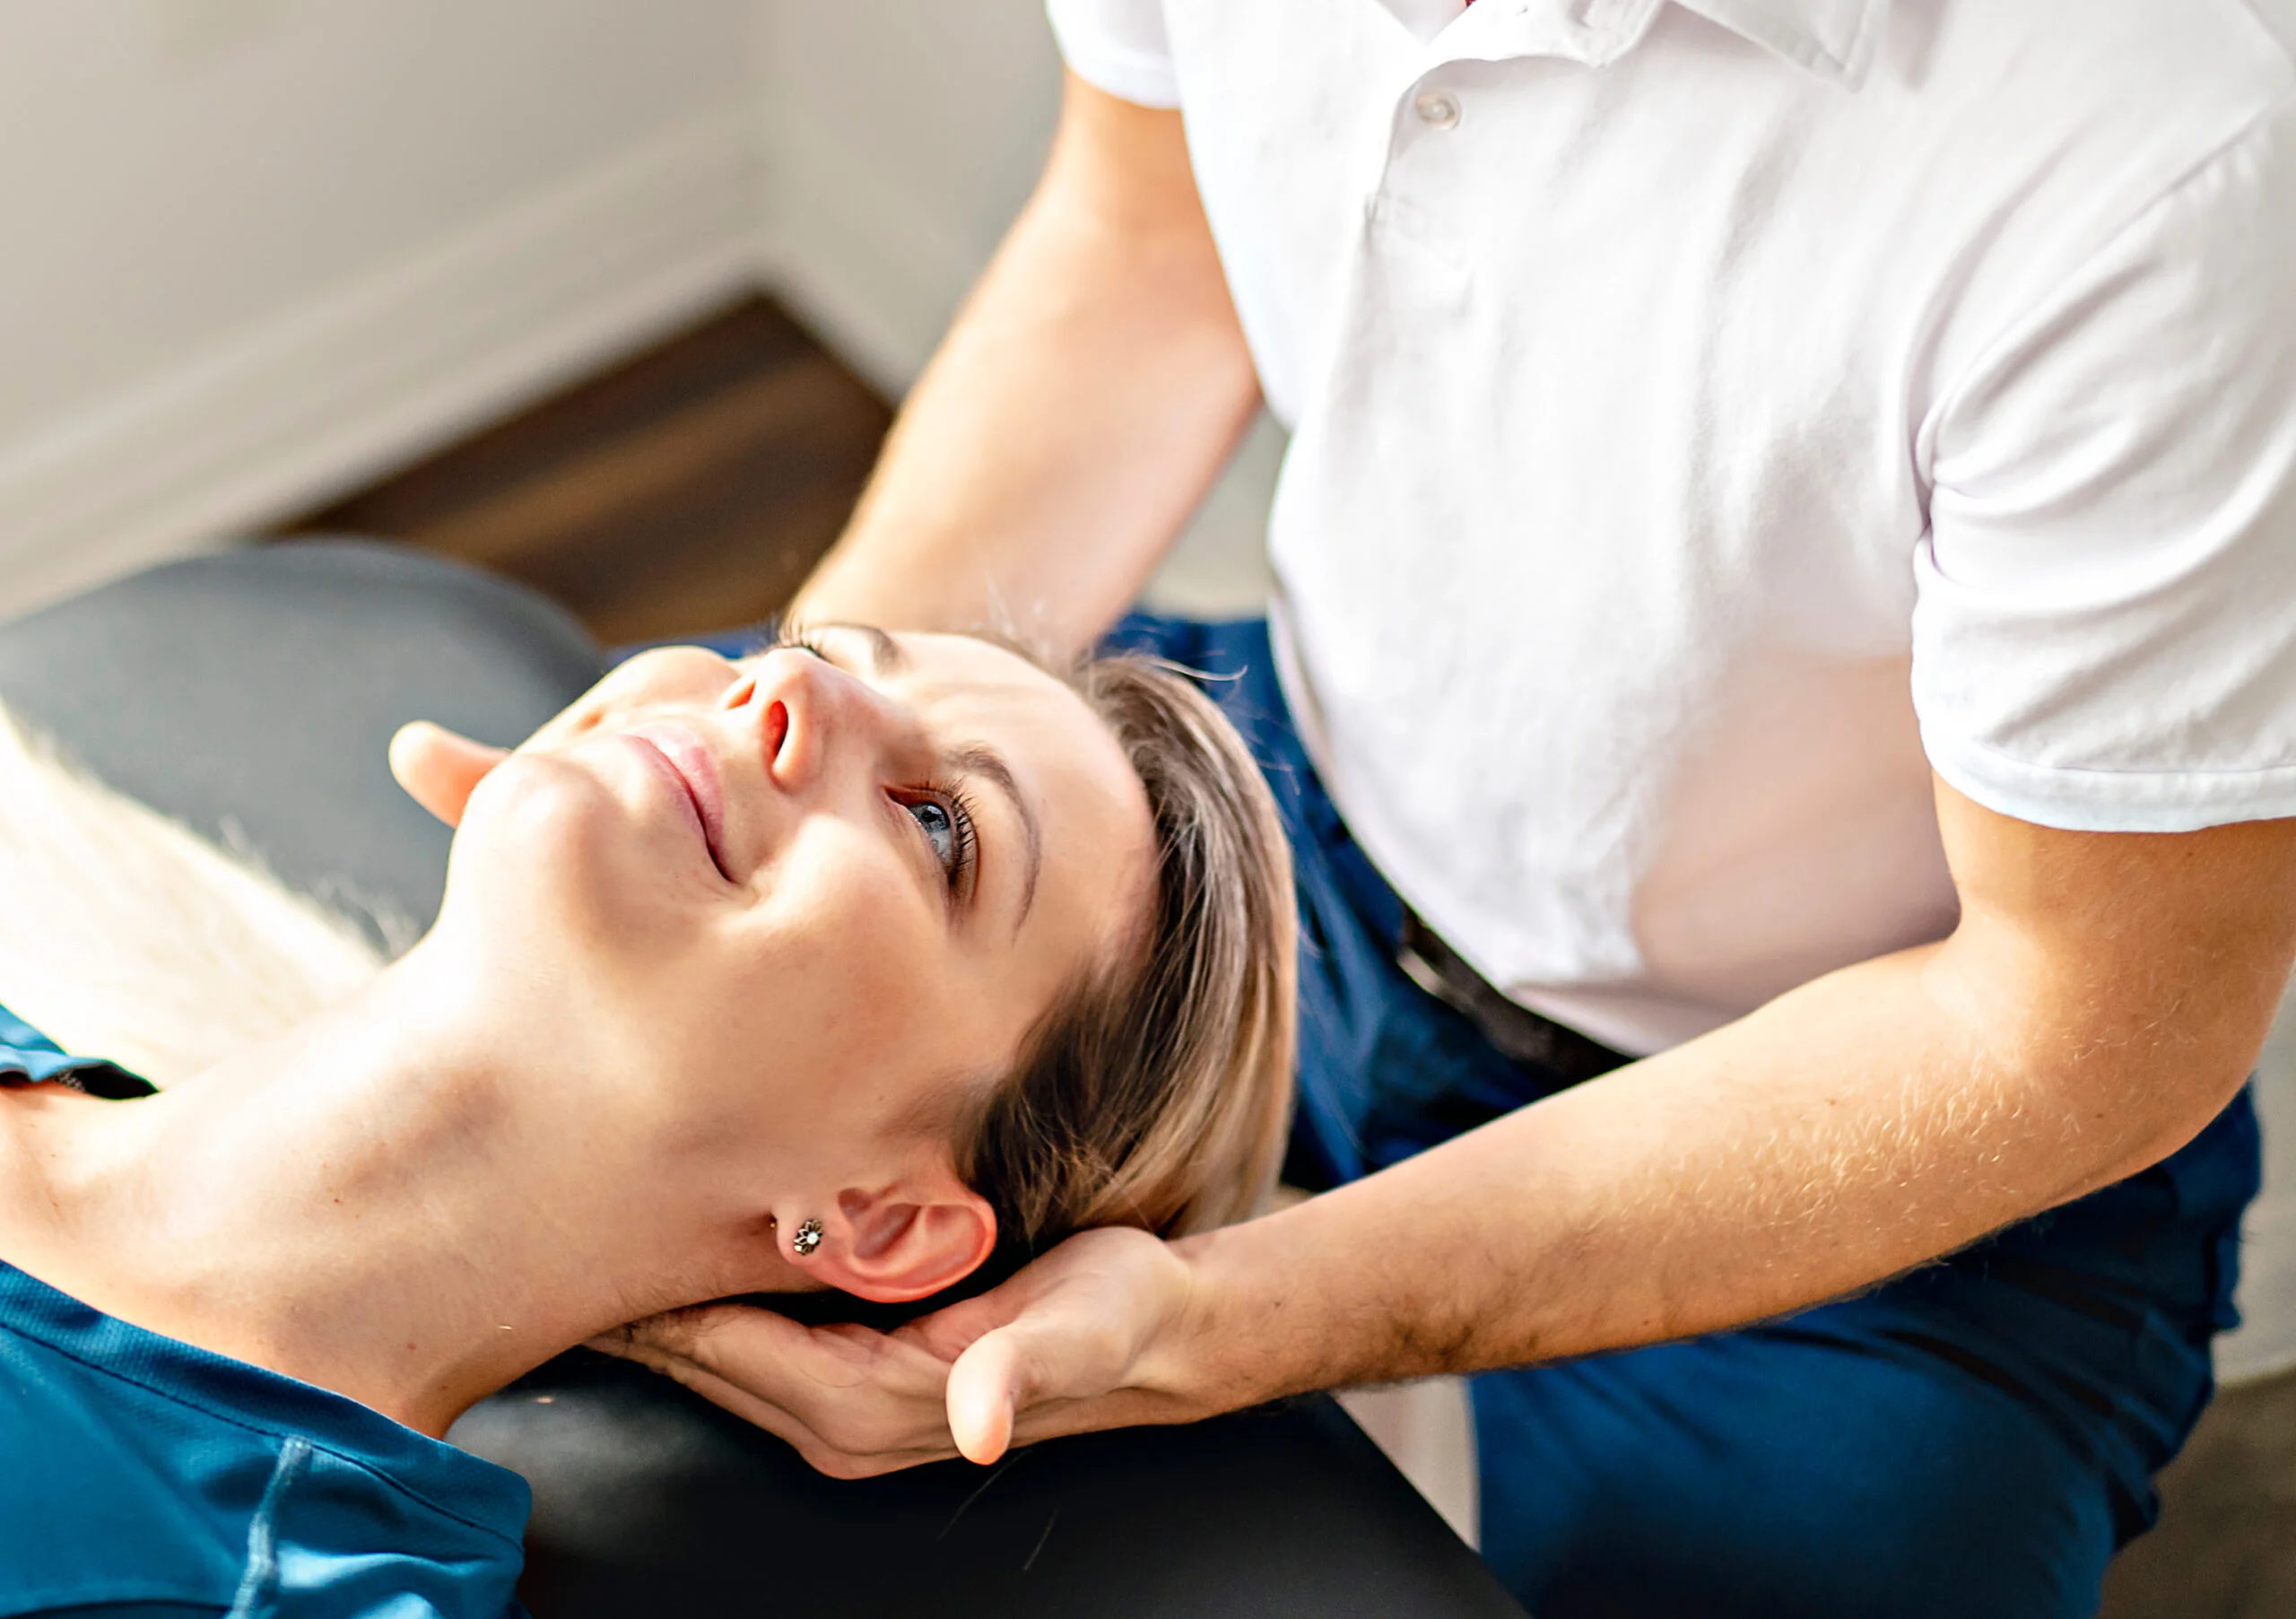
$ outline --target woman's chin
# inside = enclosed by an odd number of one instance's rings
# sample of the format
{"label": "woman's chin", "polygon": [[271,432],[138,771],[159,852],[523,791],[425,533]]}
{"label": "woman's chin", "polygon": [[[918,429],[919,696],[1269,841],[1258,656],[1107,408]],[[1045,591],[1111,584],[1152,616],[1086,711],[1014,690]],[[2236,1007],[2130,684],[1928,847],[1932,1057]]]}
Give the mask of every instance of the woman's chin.
{"label": "woman's chin", "polygon": [[441,918],[497,936],[528,938],[544,954],[574,952],[638,964],[672,962],[690,953],[704,918],[722,912],[722,880],[682,827],[637,818],[605,792],[544,782],[519,794],[496,814],[466,821],[451,857]]}

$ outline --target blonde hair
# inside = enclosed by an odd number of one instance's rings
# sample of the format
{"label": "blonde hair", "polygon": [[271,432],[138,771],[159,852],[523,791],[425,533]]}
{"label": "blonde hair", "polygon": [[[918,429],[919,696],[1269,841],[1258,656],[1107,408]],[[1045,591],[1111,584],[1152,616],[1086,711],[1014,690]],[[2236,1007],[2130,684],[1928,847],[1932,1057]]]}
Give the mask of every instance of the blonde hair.
{"label": "blonde hair", "polygon": [[0,1002],[70,1051],[105,1057],[163,1086],[279,1033],[347,996],[381,970],[386,955],[350,918],[284,887],[246,851],[230,852],[88,777],[0,709]]}
{"label": "blonde hair", "polygon": [[1118,739],[1145,788],[1155,829],[1155,871],[1142,924],[1118,959],[1089,971],[1034,1030],[1013,1074],[991,1090],[955,1134],[956,1167],[998,1214],[999,1245],[990,1280],[1080,1228],[1124,1223],[1173,1236],[1244,1218],[1272,1190],[1285,1138],[1295,1042],[1295,911],[1289,848],[1268,788],[1234,727],[1182,673],[1149,658],[1120,655],[1085,662],[1069,682]]}

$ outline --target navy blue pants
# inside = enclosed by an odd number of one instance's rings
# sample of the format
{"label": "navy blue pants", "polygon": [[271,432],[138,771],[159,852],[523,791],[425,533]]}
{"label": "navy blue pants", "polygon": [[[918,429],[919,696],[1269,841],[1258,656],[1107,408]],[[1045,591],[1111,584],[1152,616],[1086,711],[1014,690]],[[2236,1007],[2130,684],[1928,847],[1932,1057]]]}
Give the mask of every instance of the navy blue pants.
{"label": "navy blue pants", "polygon": [[[2258,1127],[2245,1092],[2196,1141],[2161,1164],[1861,1296],[1735,1332],[1475,1380],[1484,1555],[1539,1619],[1674,1615],[1890,1619],[2086,1619],[2114,1549],[2151,1525],[2157,1508],[2149,1478],[2180,1446],[2213,1391],[2209,1339],[2231,1323],[2239,1218],[2260,1179]],[[1286,1178],[1318,1188],[1361,1176],[1561,1088],[1558,1076],[1502,1057],[1467,1021],[1412,983],[1394,962],[1402,908],[1348,834],[1302,751],[1273,676],[1263,623],[1200,624],[1135,616],[1111,640],[1204,672],[1206,688],[1248,736],[1276,795],[1295,852],[1302,934],[1300,1090]]]}

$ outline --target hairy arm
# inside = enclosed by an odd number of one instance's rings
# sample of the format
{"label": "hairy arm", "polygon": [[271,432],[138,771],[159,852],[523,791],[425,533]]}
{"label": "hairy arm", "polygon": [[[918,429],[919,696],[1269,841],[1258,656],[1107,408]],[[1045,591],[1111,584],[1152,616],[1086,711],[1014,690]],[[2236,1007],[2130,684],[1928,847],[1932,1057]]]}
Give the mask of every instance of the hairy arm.
{"label": "hairy arm", "polygon": [[793,615],[917,628],[1002,627],[1070,648],[1086,645],[1129,604],[1232,449],[1257,403],[1257,384],[1201,207],[1177,113],[1143,109],[1109,96],[1070,74],[1054,146],[1039,185],[906,404],[852,524],[793,604]]}

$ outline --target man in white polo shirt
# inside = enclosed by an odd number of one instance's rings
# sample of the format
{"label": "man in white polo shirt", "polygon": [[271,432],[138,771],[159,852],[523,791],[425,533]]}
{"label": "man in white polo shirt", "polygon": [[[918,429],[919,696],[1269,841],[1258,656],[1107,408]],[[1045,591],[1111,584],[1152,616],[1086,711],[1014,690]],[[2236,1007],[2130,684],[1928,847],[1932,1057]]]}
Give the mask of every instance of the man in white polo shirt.
{"label": "man in white polo shirt", "polygon": [[818,1336],[739,1310],[661,1326],[643,1352],[852,1473],[1098,1425],[1183,1419],[1313,1387],[1503,1367],[1476,1384],[1485,1554],[1538,1614],[2065,1615],[2092,1612],[2106,1560],[2152,1512],[2149,1483],[2208,1397],[2208,1336],[2228,1323],[2238,1218],[2257,1170],[2243,1085],[2296,948],[2296,83],[2288,50],[2241,0],[1051,0],[1072,78],[1045,180],[912,400],[854,527],[799,604],[807,615],[958,626],[996,617],[1081,647],[1118,618],[1261,399],[1293,434],[1272,523],[1273,631],[1132,623],[1130,640],[1240,677],[1216,686],[1263,749],[1298,844],[1308,952],[1296,1175],[1342,1188],[1259,1223],[1173,1243],[1094,1233],[900,1341]]}

